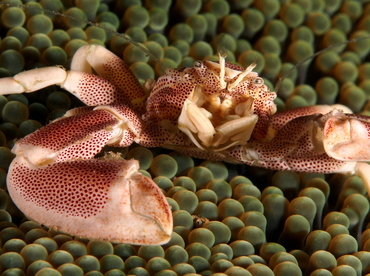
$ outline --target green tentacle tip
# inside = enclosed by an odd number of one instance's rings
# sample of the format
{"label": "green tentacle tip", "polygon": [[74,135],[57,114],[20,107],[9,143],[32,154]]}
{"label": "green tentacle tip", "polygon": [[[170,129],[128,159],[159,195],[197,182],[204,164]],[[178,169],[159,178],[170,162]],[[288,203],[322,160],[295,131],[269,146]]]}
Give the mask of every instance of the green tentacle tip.
{"label": "green tentacle tip", "polygon": [[186,19],[186,23],[192,28],[194,35],[194,41],[197,41],[204,40],[206,32],[207,32],[208,24],[207,20],[205,16],[201,14],[194,14],[192,15]]}
{"label": "green tentacle tip", "polygon": [[20,52],[17,51],[12,49],[10,49],[3,51],[0,55],[0,67],[2,67],[8,70],[13,75],[14,75],[20,72],[24,69],[25,61],[23,57]]}
{"label": "green tentacle tip", "polygon": [[175,193],[172,197],[178,204],[181,210],[185,210],[192,214],[197,207],[198,203],[198,199],[194,193],[190,191],[183,189],[185,190],[180,190]]}
{"label": "green tentacle tip", "polygon": [[154,79],[155,77],[155,73],[153,68],[148,64],[144,62],[140,61],[139,61],[131,64],[129,68],[131,70],[138,80],[143,81],[145,81],[149,79]]}
{"label": "green tentacle tip", "polygon": [[242,18],[240,15],[232,13],[228,15],[223,18],[221,27],[224,32],[230,35],[234,38],[236,39],[243,33],[244,29],[244,23]]}
{"label": "green tentacle tip", "polygon": [[292,262],[287,261],[287,262],[280,263],[274,267],[273,272],[276,275],[274,276],[292,275],[302,275],[302,272],[299,266],[296,264]]}
{"label": "green tentacle tip", "polygon": [[306,99],[301,96],[297,95],[293,95],[287,99],[286,104],[286,109],[292,109],[296,108],[309,106],[309,104]]}
{"label": "green tentacle tip", "polygon": [[161,31],[167,26],[168,20],[168,15],[163,9],[159,8],[153,8],[149,10],[149,19],[148,28],[149,28],[155,31]]}
{"label": "green tentacle tip", "polygon": [[212,180],[213,180],[213,174],[208,168],[201,166],[197,166],[192,168],[191,168],[188,173],[188,177],[192,178],[196,184],[197,185],[197,189],[205,188],[208,182]]}
{"label": "green tentacle tip", "polygon": [[204,228],[210,230],[213,234],[215,238],[214,245],[227,244],[231,238],[231,231],[224,223],[217,221],[211,221],[204,224]]}
{"label": "green tentacle tip", "polygon": [[[196,191],[196,185],[194,181],[189,177],[185,176],[180,176],[182,177],[176,177],[173,182],[174,187],[175,186],[179,186],[183,187],[188,190],[193,192],[194,194]],[[199,196],[197,194],[197,196],[199,200]]]}
{"label": "green tentacle tip", "polygon": [[202,227],[206,221],[210,220],[215,220],[219,217],[218,213],[218,209],[216,204],[212,202],[208,201],[202,201],[201,203],[200,201],[193,213],[194,223],[194,227]]}
{"label": "green tentacle tip", "polygon": [[168,154],[170,156],[175,159],[176,163],[177,161],[178,169],[176,175],[177,176],[186,176],[190,169],[194,167],[194,161],[190,156],[176,152],[175,151]]}
{"label": "green tentacle tip", "polygon": [[363,11],[363,7],[361,3],[356,1],[344,1],[341,6],[340,11],[345,13],[349,15],[352,20],[356,20],[361,16]]}
{"label": "green tentacle tip", "polygon": [[221,220],[231,216],[235,217],[239,217],[245,211],[243,205],[238,201],[234,199],[228,198],[227,198],[223,200],[218,204],[218,209],[219,217]]}
{"label": "green tentacle tip", "polygon": [[241,64],[242,67],[246,68],[253,63],[256,63],[257,65],[254,69],[253,71],[259,73],[261,73],[264,68],[265,64],[264,56],[259,52],[254,50],[248,50],[239,55],[237,62]]}
{"label": "green tentacle tip", "polygon": [[232,52],[235,52],[237,45],[236,46],[236,41],[230,34],[224,33],[222,33],[218,35],[212,40],[211,44],[215,52],[215,53],[220,52],[224,52],[228,50]]}
{"label": "green tentacle tip", "polygon": [[[299,260],[302,255],[307,257],[303,251],[298,250],[294,250],[289,253],[286,252],[285,248],[278,244],[272,243],[267,243],[273,245],[268,247],[269,250],[267,256],[270,256],[268,260],[269,267],[273,269],[278,265],[282,263],[288,262],[292,263],[296,265],[300,265]],[[305,270],[302,266],[302,270]],[[304,260],[308,262],[308,257],[307,260]]]}
{"label": "green tentacle tip", "polygon": [[126,25],[127,26],[136,26],[141,28],[145,28],[149,23],[150,19],[148,10],[144,7],[139,5],[133,5],[126,10],[123,17],[122,18],[122,23]]}
{"label": "green tentacle tip", "polygon": [[2,273],[8,269],[15,269],[17,268],[21,270],[24,270],[26,266],[23,258],[19,253],[15,252],[7,252],[0,255],[0,272]]}
{"label": "green tentacle tip", "polygon": [[[275,54],[269,53],[268,53],[264,55],[265,62],[265,66],[262,72],[262,75],[269,80],[274,81],[276,80],[279,73],[282,65],[280,57]],[[265,83],[268,87],[267,81],[265,81]],[[272,85],[269,87],[273,87]]]}
{"label": "green tentacle tip", "polygon": [[259,1],[255,2],[255,7],[261,11],[264,15],[266,20],[270,20],[272,19],[278,14],[281,7],[280,1],[276,0],[261,0],[263,1]]}
{"label": "green tentacle tip", "polygon": [[336,99],[339,92],[339,85],[337,81],[334,78],[330,77],[324,77],[322,78],[321,78],[317,81],[315,86],[315,90],[317,93],[318,100],[318,104],[334,104]]}
{"label": "green tentacle tip", "polygon": [[228,171],[226,167],[223,163],[220,162],[207,160],[208,161],[204,161],[199,165],[202,166],[203,166],[211,170],[214,179],[226,180],[228,176]]}
{"label": "green tentacle tip", "polygon": [[171,29],[169,33],[169,39],[173,41],[180,39],[183,39],[189,43],[192,43],[194,36],[194,32],[192,28],[187,24],[183,23],[179,23],[179,24],[174,25]]}
{"label": "green tentacle tip", "polygon": [[82,29],[78,27],[70,27],[66,32],[69,37],[69,40],[76,39],[78,39],[86,41],[87,39],[87,33]]}
{"label": "green tentacle tip", "polygon": [[222,0],[210,0],[212,1],[208,1],[204,6],[205,11],[209,12],[215,15],[217,19],[221,19],[227,15],[228,13],[229,15],[230,7],[228,1]]}
{"label": "green tentacle tip", "polygon": [[82,19],[77,21],[72,19],[68,17],[62,17],[61,20],[63,24],[68,28],[66,29],[73,27],[77,27],[82,29],[86,27],[86,25],[87,17],[84,11],[79,8],[75,7],[72,7],[67,10],[63,13],[73,18],[77,18]]}
{"label": "green tentacle tip", "polygon": [[42,14],[38,14],[33,16],[27,21],[27,29],[31,35],[37,33],[42,33],[47,35],[52,31],[54,26],[52,20],[47,16]]}
{"label": "green tentacle tip", "polygon": [[178,168],[178,166],[176,160],[170,156],[165,154],[160,154],[153,158],[152,163],[150,166],[150,173],[154,176],[165,176],[169,178],[171,178],[175,176],[177,172]]}
{"label": "green tentacle tip", "polygon": [[303,23],[304,19],[305,13],[303,9],[300,5],[294,3],[291,3],[287,4],[283,4],[279,12],[280,18],[284,21],[287,26],[291,28],[295,28],[299,26]]}
{"label": "green tentacle tip", "polygon": [[22,47],[22,45],[18,38],[16,37],[11,36],[7,36],[1,40],[0,47],[0,51],[2,52],[9,49],[14,49],[12,50],[20,51]]}
{"label": "green tentacle tip", "polygon": [[314,12],[310,14],[309,14],[308,18],[306,21],[307,26],[313,31],[315,35],[319,36],[324,34],[330,29],[331,25],[331,21],[328,15],[322,12]]}
{"label": "green tentacle tip", "polygon": [[29,111],[27,107],[24,103],[17,101],[11,101],[7,103],[3,106],[2,113],[2,117],[4,121],[18,125],[22,123],[23,121],[27,120],[29,115]]}
{"label": "green tentacle tip", "polygon": [[294,89],[292,94],[295,95],[303,97],[306,101],[307,101],[308,105],[316,105],[317,101],[317,96],[316,92],[311,86],[306,84],[301,84],[303,85],[299,85]]}
{"label": "green tentacle tip", "polygon": [[258,275],[273,276],[275,275],[273,271],[266,265],[261,263],[256,263],[247,267],[247,270],[253,275]]}
{"label": "green tentacle tip", "polygon": [[193,229],[189,234],[188,240],[189,244],[198,243],[199,243],[203,244],[209,248],[213,247],[213,246],[215,243],[215,237],[214,233],[210,230],[205,228],[196,228],[198,229]]}
{"label": "green tentacle tip", "polygon": [[[313,47],[308,42],[301,40],[297,40],[290,44],[287,50],[288,58],[291,62],[296,63],[302,61],[307,58],[311,57],[314,52],[313,51]],[[307,61],[306,60],[305,64],[309,64],[311,62]]]}
{"label": "green tentacle tip", "polygon": [[362,89],[355,85],[353,85],[349,83],[344,83],[341,87],[339,94],[339,102],[347,106],[354,112],[360,112],[365,104],[367,99],[365,92]]}
{"label": "green tentacle tip", "polygon": [[88,26],[85,31],[87,39],[89,40],[92,39],[96,39],[103,42],[104,44],[105,40],[106,42],[107,36],[104,30],[100,28],[93,26]]}
{"label": "green tentacle tip", "polygon": [[317,269],[326,269],[330,271],[337,266],[337,261],[335,257],[332,253],[323,250],[319,250],[319,251],[314,252],[311,256],[309,260],[309,271],[314,271]]}
{"label": "green tentacle tip", "polygon": [[322,72],[326,74],[327,73],[331,73],[335,65],[341,61],[339,54],[332,50],[329,50],[319,55],[315,61],[315,66]]}
{"label": "green tentacle tip", "polygon": [[166,270],[171,268],[171,264],[165,259],[164,260],[164,256],[162,257],[157,256],[148,260],[145,269],[151,274],[149,275],[153,275],[161,271]]}
{"label": "green tentacle tip", "polygon": [[168,46],[163,49],[164,53],[164,58],[167,58],[173,60],[177,66],[179,65],[182,59],[182,55],[180,51],[180,50],[173,46]]}
{"label": "green tentacle tip", "polygon": [[[183,18],[187,18],[198,13],[202,7],[202,3],[198,1],[180,0],[178,1],[176,1],[175,9]],[[162,2],[164,1],[159,1],[160,5],[161,9],[162,7]],[[169,5],[170,7],[170,2],[172,1],[169,1]]]}
{"label": "green tentacle tip", "polygon": [[136,45],[131,44],[126,47],[125,48],[123,52],[123,60],[129,65],[130,65],[136,62],[142,62],[147,63],[149,59],[148,55],[140,49],[135,46]]}
{"label": "green tentacle tip", "polygon": [[264,36],[259,39],[254,46],[254,48],[263,54],[267,54],[270,53],[279,56],[281,52],[281,48],[279,42],[275,37],[271,36]]}
{"label": "green tentacle tip", "polygon": [[280,19],[273,19],[268,21],[267,21],[263,29],[263,32],[264,36],[272,36],[276,38],[280,43],[285,41],[288,35],[288,28],[286,24]]}
{"label": "green tentacle tip", "polygon": [[249,8],[244,10],[241,14],[241,16],[244,22],[245,28],[243,34],[244,34],[249,38],[253,37],[258,31],[262,29],[265,23],[265,19],[263,13],[257,9],[251,8]]}
{"label": "green tentacle tip", "polygon": [[196,60],[202,60],[206,59],[206,57],[213,55],[214,51],[211,45],[208,43],[204,41],[199,41],[194,43],[190,46],[189,55],[190,56]]}
{"label": "green tentacle tip", "polygon": [[26,20],[26,16],[24,11],[20,8],[16,7],[8,7],[2,12],[1,17],[1,24],[6,28],[10,29],[14,27],[20,27],[24,24]]}
{"label": "green tentacle tip", "polygon": [[258,199],[261,199],[261,192],[257,187],[252,184],[248,183],[241,183],[236,186],[233,191],[233,198],[237,199],[238,200],[244,196],[252,196]]}
{"label": "green tentacle tip", "polygon": [[357,39],[357,41],[349,44],[348,47],[351,50],[355,52],[363,59],[367,56],[370,51],[369,47],[367,47],[369,44],[370,39],[369,36],[369,31],[363,30],[359,30],[357,31],[352,33],[350,37],[350,40],[355,39]]}
{"label": "green tentacle tip", "polygon": [[217,195],[213,190],[207,189],[198,189],[198,192],[197,190],[196,194],[198,198],[199,202],[204,201],[209,201],[216,204],[218,200]]}

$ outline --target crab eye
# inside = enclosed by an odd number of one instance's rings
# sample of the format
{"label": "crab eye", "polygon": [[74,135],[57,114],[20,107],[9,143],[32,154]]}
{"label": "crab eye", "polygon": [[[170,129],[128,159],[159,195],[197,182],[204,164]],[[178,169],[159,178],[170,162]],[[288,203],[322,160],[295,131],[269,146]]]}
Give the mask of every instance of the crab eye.
{"label": "crab eye", "polygon": [[197,68],[202,68],[203,66],[203,62],[198,60],[194,62],[194,67]]}
{"label": "crab eye", "polygon": [[256,77],[253,81],[253,82],[255,85],[260,86],[264,84],[264,80],[262,78],[258,77]]}

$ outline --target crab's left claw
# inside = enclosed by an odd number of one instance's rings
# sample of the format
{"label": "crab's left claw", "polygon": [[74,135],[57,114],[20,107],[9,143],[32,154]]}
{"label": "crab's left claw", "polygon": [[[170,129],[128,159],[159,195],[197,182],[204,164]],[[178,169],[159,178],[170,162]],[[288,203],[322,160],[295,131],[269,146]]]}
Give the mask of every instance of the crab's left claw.
{"label": "crab's left claw", "polygon": [[32,219],[40,223],[73,235],[113,242],[127,243],[141,245],[148,245],[163,244],[169,241],[172,231],[172,218],[171,209],[165,197],[159,188],[151,179],[144,176],[138,172],[139,166],[137,160],[123,160],[119,158],[109,158],[102,160],[92,159],[54,163],[39,167],[35,167],[22,156],[17,156],[9,169],[8,190],[13,200],[20,210]]}
{"label": "crab's left claw", "polygon": [[324,129],[324,136],[323,143],[326,153],[330,156],[338,160],[347,161],[357,161],[355,167],[355,171],[362,179],[369,193],[370,193],[370,165],[365,161],[370,161],[370,117],[352,114],[345,114],[337,110],[334,110],[331,117],[326,121]]}

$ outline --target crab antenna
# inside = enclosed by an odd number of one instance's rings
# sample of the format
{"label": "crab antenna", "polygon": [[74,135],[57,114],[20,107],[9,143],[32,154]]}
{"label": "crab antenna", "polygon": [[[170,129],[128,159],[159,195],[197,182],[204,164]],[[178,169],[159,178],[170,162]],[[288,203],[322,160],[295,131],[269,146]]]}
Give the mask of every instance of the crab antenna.
{"label": "crab antenna", "polygon": [[118,36],[126,40],[130,43],[134,45],[141,50],[155,62],[159,64],[164,73],[165,72],[166,72],[168,68],[162,63],[161,64],[160,60],[151,53],[144,47],[130,38],[129,36],[123,33],[120,33],[97,23],[96,23],[81,19],[68,15],[55,11],[47,10],[43,8],[36,7],[20,4],[4,3],[0,3],[0,5],[11,7],[18,7],[27,10],[35,9],[35,10],[53,14],[55,15],[64,17],[80,23],[85,23],[88,25],[100,28],[110,33]]}
{"label": "crab antenna", "polygon": [[309,60],[325,52],[334,48],[342,45],[360,41],[360,40],[369,39],[370,37],[370,36],[361,36],[348,41],[336,43],[324,49],[319,51],[308,57],[297,63],[284,74],[279,80],[275,87],[275,91],[273,92],[277,93],[280,87],[282,82],[292,71],[296,69],[304,63]]}

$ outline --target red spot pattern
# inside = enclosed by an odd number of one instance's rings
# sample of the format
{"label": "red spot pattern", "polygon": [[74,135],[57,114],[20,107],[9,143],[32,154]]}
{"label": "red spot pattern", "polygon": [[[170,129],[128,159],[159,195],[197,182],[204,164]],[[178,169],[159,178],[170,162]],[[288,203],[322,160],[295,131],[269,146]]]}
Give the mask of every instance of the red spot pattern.
{"label": "red spot pattern", "polygon": [[255,161],[256,160],[247,160],[244,155],[245,151],[245,146],[237,146],[232,148],[227,152],[225,160],[228,162],[236,164],[246,164],[252,166]]}
{"label": "red spot pattern", "polygon": [[121,59],[115,56],[108,61],[104,63],[104,67],[105,73],[101,76],[107,80],[119,89],[120,93],[116,97],[115,102],[121,103],[125,103],[129,102],[132,107],[139,113],[143,113],[145,109],[145,94],[140,84],[132,72],[129,68]]}
{"label": "red spot pattern", "polygon": [[297,172],[320,173],[325,173],[323,174],[329,173],[342,172],[342,167],[344,167],[347,162],[337,160],[332,158],[325,154],[317,156],[313,156],[310,158],[298,158],[293,156],[289,156],[281,160],[277,161],[262,161],[254,164],[255,166],[259,166],[270,169],[277,170],[292,170]]}
{"label": "red spot pattern", "polygon": [[[197,67],[178,70],[168,70],[165,75],[159,78],[147,100],[145,109],[145,94],[141,86],[127,66],[122,60],[114,56],[103,63],[104,72],[99,77],[84,73],[79,84],[80,96],[87,105],[101,105],[115,103],[112,106],[123,121],[130,121],[134,129],[124,131],[122,140],[116,144],[120,146],[129,146],[134,139],[144,146],[152,147],[163,146],[199,158],[240,163],[242,159],[244,163],[280,170],[292,169],[298,171],[307,171],[328,173],[340,168],[344,163],[333,159],[322,152],[317,152],[312,145],[311,134],[305,126],[318,117],[305,115],[317,113],[313,107],[292,110],[274,115],[275,111],[274,101],[276,94],[269,91],[265,85],[261,85],[255,82],[256,75],[246,77],[235,87],[229,90],[222,87],[219,78],[220,70],[209,67],[207,62],[201,63]],[[193,145],[189,138],[177,128],[177,120],[181,112],[184,102],[195,89],[199,87],[204,95],[219,95],[219,97],[232,99],[233,105],[227,113],[233,115],[233,108],[238,104],[253,98],[252,113],[258,115],[258,121],[252,134],[252,138],[246,146],[237,146],[224,151],[216,152],[202,150]],[[87,112],[78,110],[75,116],[60,120],[24,138],[20,143],[41,146],[54,150],[63,150],[60,155],[58,161],[67,160],[71,157],[86,159],[90,158],[111,139],[111,134],[105,129],[115,125],[120,122],[115,116],[105,110],[96,110]],[[267,133],[270,126],[277,134],[272,140],[268,141]],[[244,68],[226,62],[226,67],[242,72]],[[51,178],[48,171],[49,167],[59,165],[55,164],[42,169],[44,178]],[[225,81],[229,83],[237,79],[237,75],[233,80],[226,76]],[[142,119],[146,122],[144,124],[137,114],[143,114]],[[61,186],[53,186],[53,192]],[[90,189],[83,188],[85,195]],[[66,162],[64,166],[69,166],[72,162]],[[16,173],[24,177],[21,173],[18,169]],[[254,154],[247,154],[250,149]],[[211,105],[206,103],[204,109]],[[132,110],[131,105],[136,112]]]}
{"label": "red spot pattern", "polygon": [[116,86],[115,86],[107,80],[99,76],[87,73],[82,73],[78,86],[78,95],[79,99],[85,103],[86,105],[93,106],[109,104],[114,102],[118,102],[119,96],[121,93]]}
{"label": "red spot pattern", "polygon": [[107,142],[111,137],[113,133],[103,130],[101,130],[86,137],[82,142],[76,140],[77,144],[73,144],[63,149],[59,154],[55,162],[61,162],[71,160],[88,159],[93,158],[96,154],[100,152],[103,147],[107,144]]}
{"label": "red spot pattern", "polygon": [[[177,145],[175,146],[164,146],[164,147],[169,149],[176,150],[176,151],[196,158],[208,160],[219,161],[228,161],[226,158],[225,154],[221,152],[214,152],[210,151],[202,150],[193,145],[189,146],[181,146]],[[234,161],[230,163],[244,163],[242,162],[235,162],[235,159]]]}
{"label": "red spot pattern", "polygon": [[[332,158],[327,155],[322,148],[315,148],[313,143],[312,130],[312,122],[320,119],[322,115],[310,115],[296,118],[292,120],[281,128],[273,139],[268,142],[259,142],[255,141],[247,146],[258,154],[258,158],[255,159],[253,165],[267,168],[275,170],[290,170],[307,172],[326,173],[331,173],[339,170],[347,163]],[[247,147],[244,151],[248,152]]]}
{"label": "red spot pattern", "polygon": [[[221,86],[220,77],[220,70],[210,67],[209,63],[205,62],[197,67],[180,70],[169,70],[166,75],[159,78],[147,101],[147,111],[142,118],[148,122],[157,123],[166,119],[176,123],[181,112],[184,102],[194,90],[199,94],[199,88],[204,96],[217,95],[220,99],[227,98],[233,102],[229,110],[227,110],[225,114],[219,115],[223,112],[218,112],[217,108],[206,102],[202,107],[216,116],[213,123],[215,127],[221,122],[225,120],[225,115],[235,115],[234,107],[252,98],[254,99],[251,113],[257,114],[259,117],[253,136],[258,139],[263,139],[266,135],[270,117],[275,111],[275,105],[273,101],[277,95],[269,91],[265,85],[257,85],[254,81],[257,76],[248,76],[235,87],[231,90]],[[227,64],[227,67],[238,70],[242,73],[243,68]],[[235,81],[238,76],[231,79],[227,75],[224,80],[228,83]]]}
{"label": "red spot pattern", "polygon": [[[86,104],[90,106],[95,106],[116,103],[123,103],[133,107],[139,113],[144,113],[146,96],[139,82],[126,64],[118,57],[103,47],[97,46],[101,49],[95,50],[101,53],[105,60],[100,65],[93,65],[99,75],[82,72],[77,72],[81,74],[77,88],[75,92],[80,99]],[[76,75],[77,71],[73,71]]]}
{"label": "red spot pattern", "polygon": [[127,147],[131,145],[140,135],[144,126],[143,122],[137,113],[126,105],[118,104],[113,104],[109,107],[113,108],[118,117],[129,125],[127,129],[123,131],[122,136],[121,138],[120,136],[120,141],[117,143],[113,144],[113,146],[123,147]]}
{"label": "red spot pattern", "polygon": [[270,128],[271,126],[274,130],[278,130],[288,123],[290,121],[295,118],[305,116],[317,114],[322,114],[321,107],[322,106],[308,106],[310,107],[305,107],[297,108],[290,110],[283,111],[276,114],[272,117],[271,116],[270,124]]}
{"label": "red spot pattern", "polygon": [[134,129],[133,131],[138,134],[142,131],[143,126],[143,122],[140,117],[138,113],[137,113],[131,108],[125,105],[116,103],[109,106],[117,113],[119,117],[130,123]]}
{"label": "red spot pattern", "polygon": [[239,71],[243,71],[245,69],[242,67],[231,63],[225,62],[225,66],[228,68]]}
{"label": "red spot pattern", "polygon": [[150,123],[148,123],[143,131],[137,141],[141,145],[147,147],[161,147],[167,144],[174,145],[185,145],[181,143],[178,143],[178,139],[184,134],[177,128],[177,124],[173,122],[169,121],[164,121],[161,125]]}
{"label": "red spot pattern", "polygon": [[147,111],[144,115],[143,119],[149,121],[159,121],[164,119],[175,120],[179,117],[182,108],[185,101],[193,90],[195,85],[194,80],[189,79],[189,75],[183,72],[174,70],[170,70],[170,75],[165,75],[159,78],[148,99],[146,109]]}
{"label": "red spot pattern", "polygon": [[85,113],[93,110],[95,108],[92,106],[81,106],[83,107],[78,107],[67,111],[64,116],[65,117],[69,117]]}
{"label": "red spot pattern", "polygon": [[[41,146],[55,151],[61,150],[77,142],[85,139],[91,134],[96,133],[110,126],[113,126],[119,122],[115,116],[104,110],[94,110],[73,116],[61,119],[27,136],[18,142],[20,146],[25,145]],[[92,142],[86,149],[90,149],[94,150],[95,145]],[[85,155],[90,153],[86,152]]]}
{"label": "red spot pattern", "polygon": [[58,213],[86,218],[95,215],[103,209],[107,203],[108,199],[108,193],[111,183],[116,180],[118,171],[122,168],[122,163],[113,161],[109,162],[101,160],[85,160],[83,161],[76,161],[57,163],[34,170],[30,169],[23,165],[19,164],[13,164],[14,169],[10,177],[10,181],[15,189],[19,192],[22,199],[26,201],[31,201],[36,205],[44,208],[48,210],[53,210]]}

